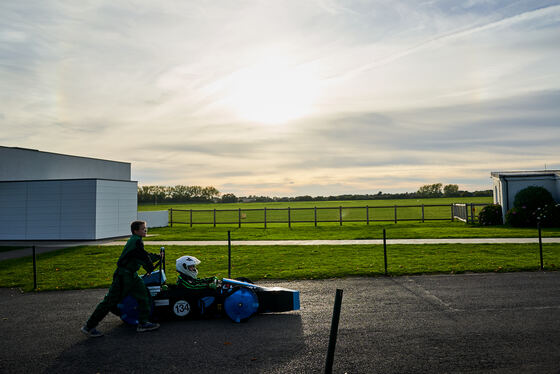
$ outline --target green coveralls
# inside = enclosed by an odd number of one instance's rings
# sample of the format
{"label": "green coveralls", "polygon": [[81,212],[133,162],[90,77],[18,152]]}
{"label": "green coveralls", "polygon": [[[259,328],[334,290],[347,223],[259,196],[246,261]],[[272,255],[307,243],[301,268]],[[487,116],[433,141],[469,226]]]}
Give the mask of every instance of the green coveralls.
{"label": "green coveralls", "polygon": [[141,237],[133,234],[126,244],[120,257],[117,263],[117,268],[113,275],[113,280],[108,292],[105,297],[98,305],[87,322],[87,328],[93,328],[110,312],[117,314],[117,304],[129,294],[138,301],[139,320],[140,325],[148,322],[150,310],[150,298],[149,293],[142,279],[138,276],[137,272],[142,265],[147,272],[151,272],[154,268],[153,263],[161,258],[159,255],[146,252]]}

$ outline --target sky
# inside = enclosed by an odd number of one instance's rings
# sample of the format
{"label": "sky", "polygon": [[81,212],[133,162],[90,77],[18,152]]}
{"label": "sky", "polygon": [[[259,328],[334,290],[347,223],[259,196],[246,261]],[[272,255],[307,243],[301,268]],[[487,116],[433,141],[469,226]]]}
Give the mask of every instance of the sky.
{"label": "sky", "polygon": [[315,196],[411,192],[428,183],[458,184],[461,190],[491,190],[491,171],[560,169],[560,1],[316,0],[87,1],[22,0],[0,2],[0,145],[36,149],[43,151],[130,162],[133,179],[141,185],[187,185],[214,186],[221,192],[244,196]]}

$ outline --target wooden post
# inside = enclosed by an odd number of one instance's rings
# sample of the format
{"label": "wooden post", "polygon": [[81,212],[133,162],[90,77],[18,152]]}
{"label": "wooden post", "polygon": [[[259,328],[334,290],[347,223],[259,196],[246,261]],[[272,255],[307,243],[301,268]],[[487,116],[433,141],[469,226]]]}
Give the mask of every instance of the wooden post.
{"label": "wooden post", "polygon": [[369,224],[369,206],[366,206],[366,220],[368,226]]}
{"label": "wooden post", "polygon": [[340,206],[339,209],[339,216],[340,226],[342,226],[342,206]]}
{"label": "wooden post", "polygon": [[317,208],[315,205],[314,210],[314,224],[316,228],[317,226]]}
{"label": "wooden post", "polygon": [[264,227],[266,230],[267,226],[267,209],[268,208],[264,207]]}
{"label": "wooden post", "polygon": [[171,208],[169,209],[170,213],[170,226],[173,227],[173,208]]}
{"label": "wooden post", "polygon": [[192,209],[190,209],[190,227],[192,227],[193,223],[193,218]]}
{"label": "wooden post", "polygon": [[289,228],[291,228],[291,210],[289,206],[288,208],[288,220]]}
{"label": "wooden post", "polygon": [[394,222],[396,225],[397,221],[397,205],[395,205],[394,208]]}
{"label": "wooden post", "polygon": [[238,213],[238,226],[240,229],[241,225],[241,208],[239,208]]}

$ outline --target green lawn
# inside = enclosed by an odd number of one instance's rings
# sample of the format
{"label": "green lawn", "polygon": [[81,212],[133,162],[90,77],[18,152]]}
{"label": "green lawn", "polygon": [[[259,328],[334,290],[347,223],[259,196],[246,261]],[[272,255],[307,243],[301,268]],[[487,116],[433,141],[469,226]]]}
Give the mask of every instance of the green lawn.
{"label": "green lawn", "polygon": [[484,203],[488,204],[492,203],[492,197],[468,197],[464,198],[437,198],[415,199],[374,200],[321,201],[280,202],[265,202],[261,203],[257,202],[249,203],[210,203],[176,204],[161,204],[157,205],[151,204],[138,204],[138,211],[168,210],[169,208],[178,209],[198,209],[202,210],[217,209],[243,209],[284,208],[290,207],[295,208],[331,207],[362,207],[366,206],[375,207],[400,205],[398,206],[413,205],[431,205],[459,203]]}
{"label": "green lawn", "polygon": [[[360,222],[364,223],[373,222],[395,222],[395,219],[400,222],[412,220],[419,221],[442,220],[451,220],[452,214],[451,203],[466,203],[489,204],[492,200],[488,197],[481,198],[448,198],[426,199],[372,200],[337,201],[283,202],[270,203],[200,204],[148,205],[140,205],[138,210],[169,210],[170,222],[192,225],[221,225],[225,224],[247,226],[257,225],[261,227],[280,224],[286,226],[314,223],[322,224]],[[483,206],[477,206],[474,211],[476,216]]]}
{"label": "green lawn", "polygon": [[[266,279],[315,279],[352,276],[379,276],[384,274],[383,246],[354,246],[233,246],[232,251],[232,277],[245,276],[255,280]],[[512,271],[536,271],[540,265],[538,246],[533,244],[511,244],[455,245],[388,245],[388,271],[390,275],[441,273]],[[101,287],[106,288],[111,282],[116,260],[122,250],[122,246],[89,246],[65,249],[41,255],[37,258],[39,290],[78,289]],[[227,277],[227,246],[190,247],[169,245],[166,249],[169,281],[175,283],[174,259],[186,254],[195,256],[202,260],[199,276]],[[0,261],[0,287],[17,287],[27,291],[32,289],[33,283],[32,262],[31,258]],[[557,270],[560,263],[560,244],[544,244],[543,249],[544,265],[546,270]],[[157,253],[160,247],[146,245],[148,251]]]}
{"label": "green lawn", "polygon": [[[397,239],[420,238],[426,239],[435,238],[477,238],[486,237],[490,238],[513,237],[537,237],[539,232],[534,228],[514,228],[506,226],[489,226],[485,227],[461,222],[439,221],[436,222],[420,222],[378,223],[367,225],[363,223],[346,224],[342,226],[335,224],[324,224],[317,227],[307,224],[293,225],[290,229],[284,225],[276,225],[265,229],[261,227],[250,226],[238,228],[237,226],[218,226],[198,225],[191,227],[187,225],[175,225],[171,227],[149,229],[149,236],[144,240],[227,240],[229,230],[232,240],[310,240],[345,239],[349,240],[370,239],[381,239],[385,228],[387,238]],[[546,228],[542,230],[544,237],[560,237],[560,228]]]}

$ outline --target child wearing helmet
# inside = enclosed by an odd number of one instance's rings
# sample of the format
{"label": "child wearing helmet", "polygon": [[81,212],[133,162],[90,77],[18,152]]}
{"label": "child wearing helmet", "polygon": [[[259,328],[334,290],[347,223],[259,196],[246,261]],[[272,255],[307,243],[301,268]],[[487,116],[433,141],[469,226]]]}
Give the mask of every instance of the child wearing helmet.
{"label": "child wearing helmet", "polygon": [[197,265],[201,263],[196,257],[190,256],[183,256],[176,260],[176,268],[179,274],[178,273],[177,285],[181,287],[192,289],[205,289],[210,288],[215,289],[217,288],[218,278],[212,277],[198,279],[198,272]]}

